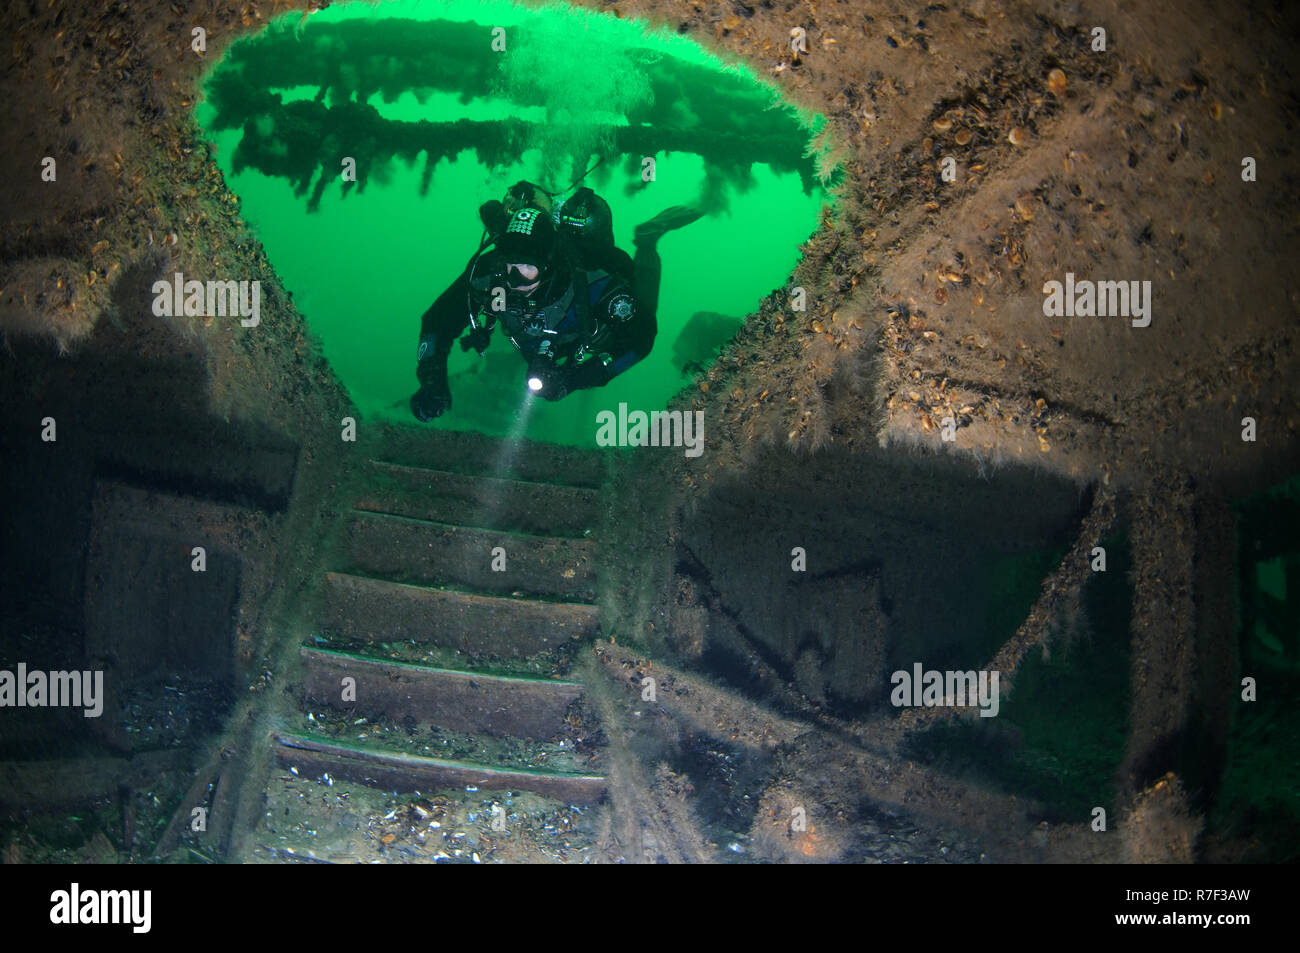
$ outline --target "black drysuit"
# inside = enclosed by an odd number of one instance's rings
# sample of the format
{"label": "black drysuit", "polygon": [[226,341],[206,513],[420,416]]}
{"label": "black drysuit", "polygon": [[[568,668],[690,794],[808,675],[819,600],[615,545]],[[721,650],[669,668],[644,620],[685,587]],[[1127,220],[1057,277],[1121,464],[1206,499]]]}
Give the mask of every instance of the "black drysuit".
{"label": "black drysuit", "polygon": [[[539,288],[530,295],[508,290],[505,255],[493,249],[476,258],[422,316],[417,376],[423,386],[444,377],[451,344],[469,325],[470,314],[496,319],[530,365],[547,353],[554,359],[554,372],[543,395],[555,400],[574,390],[602,386],[649,354],[657,332],[656,312],[661,263],[652,242],[638,248],[636,261],[610,243],[599,241],[584,242],[568,234],[560,234],[557,256]],[[504,311],[492,308],[504,298]]]}

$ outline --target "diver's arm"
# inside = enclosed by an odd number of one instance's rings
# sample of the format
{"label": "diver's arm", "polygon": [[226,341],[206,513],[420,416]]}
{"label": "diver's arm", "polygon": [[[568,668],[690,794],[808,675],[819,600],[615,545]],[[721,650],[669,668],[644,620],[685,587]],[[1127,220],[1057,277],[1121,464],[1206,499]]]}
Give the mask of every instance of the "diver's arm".
{"label": "diver's arm", "polygon": [[428,338],[437,338],[437,349],[441,350],[444,359],[450,352],[451,344],[463,331],[469,322],[469,297],[470,283],[469,278],[471,265],[467,265],[462,273],[434,302],[421,317],[421,343]]}
{"label": "diver's arm", "polygon": [[470,264],[465,270],[435,301],[421,318],[421,332],[418,346],[416,375],[420,385],[418,392],[411,398],[410,406],[413,416],[426,423],[451,409],[452,401],[447,376],[447,362],[452,343],[469,323]]}

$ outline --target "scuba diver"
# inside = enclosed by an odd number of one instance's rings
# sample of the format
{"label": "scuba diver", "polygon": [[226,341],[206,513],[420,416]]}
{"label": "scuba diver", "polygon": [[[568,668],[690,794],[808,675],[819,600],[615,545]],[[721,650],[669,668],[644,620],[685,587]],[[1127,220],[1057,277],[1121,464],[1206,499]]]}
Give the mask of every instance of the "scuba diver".
{"label": "scuba diver", "polygon": [[446,367],[452,344],[468,326],[471,331],[460,340],[462,350],[484,353],[496,321],[527,363],[527,389],[554,402],[577,390],[603,386],[649,354],[657,332],[656,315],[661,269],[656,243],[667,231],[695,222],[703,213],[685,206],[673,206],[634,230],[635,259],[615,246],[609,205],[585,186],[555,208],[552,193],[522,180],[510,189],[504,202],[493,200],[479,208],[485,237],[462,273],[422,315],[416,374],[420,387],[410,400],[411,413],[425,423],[451,410],[452,402]]}

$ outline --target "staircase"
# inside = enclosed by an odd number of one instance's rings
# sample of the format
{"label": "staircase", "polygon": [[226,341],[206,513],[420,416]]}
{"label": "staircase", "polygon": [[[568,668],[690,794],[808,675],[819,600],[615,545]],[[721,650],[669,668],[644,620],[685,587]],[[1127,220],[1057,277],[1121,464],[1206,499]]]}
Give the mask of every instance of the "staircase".
{"label": "staircase", "polygon": [[501,443],[472,435],[394,428],[366,454],[338,498],[339,522],[306,616],[313,623],[290,665],[298,709],[272,731],[273,765],[252,860],[331,862],[581,861],[594,844],[606,786],[600,763],[601,730],[584,702],[584,685],[567,677],[574,653],[599,633],[593,536],[598,520],[599,458],[560,447],[523,447],[503,463]]}

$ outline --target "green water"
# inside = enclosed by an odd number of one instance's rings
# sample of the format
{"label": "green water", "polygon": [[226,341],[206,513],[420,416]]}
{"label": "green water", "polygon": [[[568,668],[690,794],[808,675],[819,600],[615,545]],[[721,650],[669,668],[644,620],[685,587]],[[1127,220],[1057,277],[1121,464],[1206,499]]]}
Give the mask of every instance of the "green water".
{"label": "green water", "polygon": [[[449,369],[454,408],[431,426],[594,446],[596,413],[627,403],[630,409],[658,410],[700,371],[769,292],[784,286],[827,200],[809,144],[821,121],[780,105],[772,89],[676,35],[650,35],[641,25],[559,6],[540,13],[501,3],[462,2],[427,4],[404,2],[376,7],[340,4],[307,18],[291,13],[260,34],[235,43],[209,74],[197,115],[229,185],[241,198],[243,213],[364,417],[413,422],[406,403],[416,388],[415,353],[421,314],[464,268],[483,235],[476,209],[522,178],[559,192],[597,159],[604,160],[586,181],[612,206],[616,245],[631,253],[633,228],[671,205],[694,204],[709,214],[659,241],[663,269],[655,346],[652,354],[603,388],[576,393],[555,404],[526,396],[523,361],[499,331],[483,356],[454,347]],[[358,182],[345,184],[340,173],[342,156],[356,159]],[[642,181],[642,155],[656,156],[655,181]],[[500,27],[506,49],[493,50],[493,29]]]}

